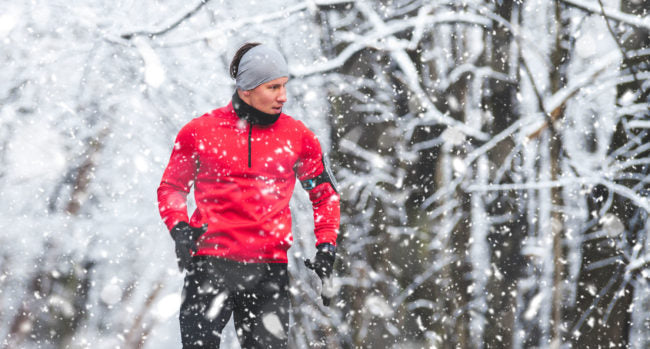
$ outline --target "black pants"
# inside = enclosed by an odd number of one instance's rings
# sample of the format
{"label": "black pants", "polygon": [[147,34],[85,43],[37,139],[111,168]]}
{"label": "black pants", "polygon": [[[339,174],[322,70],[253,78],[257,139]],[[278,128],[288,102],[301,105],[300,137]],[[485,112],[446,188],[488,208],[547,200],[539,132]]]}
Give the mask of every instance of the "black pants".
{"label": "black pants", "polygon": [[282,263],[240,263],[223,259],[208,257],[195,257],[193,270],[186,274],[183,292],[183,300],[180,311],[180,323],[183,348],[219,348],[221,333],[233,313],[237,335],[242,348],[286,348],[290,306],[287,265]]}

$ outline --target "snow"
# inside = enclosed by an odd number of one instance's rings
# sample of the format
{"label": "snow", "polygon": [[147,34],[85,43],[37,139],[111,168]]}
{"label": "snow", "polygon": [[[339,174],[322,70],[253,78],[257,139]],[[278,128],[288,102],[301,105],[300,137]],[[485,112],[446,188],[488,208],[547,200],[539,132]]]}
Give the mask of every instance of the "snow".
{"label": "snow", "polygon": [[544,297],[542,293],[538,293],[540,294],[535,295],[530,302],[529,308],[528,308],[524,314],[524,319],[528,320],[529,321],[533,319],[537,314],[538,313],[541,306],[542,300],[543,302]]}
{"label": "snow", "polygon": [[394,313],[392,308],[385,300],[380,297],[376,296],[369,296],[366,300],[365,305],[366,309],[373,315],[380,317],[390,318]]}
{"label": "snow", "polygon": [[138,49],[144,61],[145,69],[144,79],[147,84],[154,88],[157,88],[161,86],[165,80],[165,71],[156,53],[144,38],[138,37],[133,40],[134,44]]}
{"label": "snow", "polygon": [[224,292],[222,292],[217,295],[212,301],[208,310],[206,313],[206,318],[210,319],[211,320],[215,318],[221,311],[222,310],[226,300],[228,296],[228,294]]}
{"label": "snow", "polygon": [[[289,251],[292,306],[288,338],[292,347],[375,347],[379,348],[466,347],[560,347],[625,345],[631,348],[648,348],[647,326],[650,310],[648,211],[648,101],[641,99],[648,87],[648,67],[637,66],[638,89],[616,41],[625,41],[626,55],[642,60],[650,49],[638,43],[650,26],[649,16],[624,13],[620,8],[639,1],[603,1],[615,38],[609,32],[598,1],[581,0],[504,2],[330,1],[90,1],[7,2],[0,14],[0,208],[0,332],[3,346],[19,348],[94,347],[178,348],[180,341],[178,319],[183,277],[176,269],[173,244],[157,210],[156,190],[179,129],[189,120],[228,102],[235,86],[227,71],[230,57],[244,41],[266,41],[286,54],[292,76],[285,111],[315,131],[324,150],[332,154],[342,199],[342,223],[331,307],[322,306],[320,279],[302,263],[315,254],[311,201],[298,183],[291,202],[294,245]],[[284,336],[279,318],[272,313],[261,320],[272,334]],[[232,319],[223,334],[224,348],[239,347]],[[216,316],[226,298],[220,293],[209,306],[208,316]],[[569,50],[566,61],[556,61],[558,46]],[[559,112],[552,135],[547,123],[552,112]],[[290,146],[275,152],[294,152]]]}
{"label": "snow", "polygon": [[20,14],[16,11],[9,11],[1,15],[0,16],[0,38],[5,38],[12,30],[18,23],[20,19]]}
{"label": "snow", "polygon": [[50,131],[47,124],[39,123],[35,123],[24,127],[16,132],[14,140],[11,145],[11,151],[7,159],[13,175],[23,180],[27,181],[34,180],[47,181],[55,179],[58,173],[64,171],[66,164],[65,155],[63,149],[63,141],[59,135]]}
{"label": "snow", "polygon": [[282,339],[286,338],[284,327],[281,322],[279,318],[276,314],[270,313],[272,314],[265,314],[262,319],[263,326],[273,335],[278,338]]}
{"label": "snow", "polygon": [[100,296],[101,300],[106,304],[110,306],[114,305],[121,301],[122,297],[122,292],[121,288],[117,285],[112,283],[103,287],[101,291]]}
{"label": "snow", "polygon": [[[624,13],[620,11],[609,6],[605,6],[604,11],[608,18],[609,18],[641,28],[650,29],[650,18],[646,17],[636,16]],[[602,13],[601,9],[597,2],[592,1],[574,0],[561,0],[564,2],[575,6],[579,8],[587,10],[593,13]]]}

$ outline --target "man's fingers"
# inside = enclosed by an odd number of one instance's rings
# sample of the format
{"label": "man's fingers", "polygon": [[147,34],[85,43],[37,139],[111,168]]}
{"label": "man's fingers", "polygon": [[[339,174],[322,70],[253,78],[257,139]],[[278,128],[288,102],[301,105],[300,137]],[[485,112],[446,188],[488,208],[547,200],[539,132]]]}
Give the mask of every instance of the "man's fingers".
{"label": "man's fingers", "polygon": [[315,266],[311,263],[310,259],[306,259],[305,261],[304,259],[304,263],[306,267],[310,269],[315,270]]}
{"label": "man's fingers", "polygon": [[324,306],[328,306],[329,308],[331,301],[330,303],[330,298],[329,298],[325,296],[321,295],[321,296],[323,303]]}
{"label": "man's fingers", "polygon": [[191,262],[191,258],[192,258],[189,252],[181,251],[183,252],[178,253],[177,256],[177,261],[179,269],[181,273],[185,270],[189,270],[189,266]]}
{"label": "man's fingers", "polygon": [[184,269],[184,264],[181,259],[182,258],[177,257],[177,261],[179,272],[181,272],[182,273]]}
{"label": "man's fingers", "polygon": [[316,263],[312,263],[310,259],[304,259],[304,263],[307,268],[314,270],[321,280],[322,283],[321,296],[324,306],[329,306],[331,302],[331,297],[325,296],[323,295],[323,291],[329,294],[330,292],[325,288],[330,287],[328,279],[324,278],[325,273],[326,275],[326,270],[324,267],[320,267]]}

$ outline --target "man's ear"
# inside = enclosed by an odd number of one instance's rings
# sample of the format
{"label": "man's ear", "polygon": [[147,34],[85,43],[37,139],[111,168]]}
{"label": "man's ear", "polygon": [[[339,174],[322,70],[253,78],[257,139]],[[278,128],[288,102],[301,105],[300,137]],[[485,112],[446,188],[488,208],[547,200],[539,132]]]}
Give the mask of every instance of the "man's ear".
{"label": "man's ear", "polygon": [[251,93],[250,90],[246,90],[242,91],[244,95],[248,97],[248,95],[249,97]]}

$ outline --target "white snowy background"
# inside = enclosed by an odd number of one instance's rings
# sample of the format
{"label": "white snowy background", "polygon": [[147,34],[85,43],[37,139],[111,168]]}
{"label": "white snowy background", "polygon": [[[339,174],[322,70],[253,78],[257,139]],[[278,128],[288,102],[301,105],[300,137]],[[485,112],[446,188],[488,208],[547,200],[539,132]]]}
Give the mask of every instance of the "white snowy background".
{"label": "white snowy background", "polygon": [[[648,0],[349,1],[343,0],[276,1],[58,0],[0,1],[0,332],[2,348],[180,348],[178,316],[182,278],[175,265],[172,241],[157,212],[156,191],[176,133],[188,121],[228,102],[235,88],[227,72],[232,55],[243,42],[258,41],[277,47],[287,58],[292,76],[285,112],[305,122],[319,136],[324,150],[331,154],[342,194],[342,223],[336,284],[341,289],[333,307],[323,307],[319,300],[319,280],[301,264],[314,253],[310,205],[305,193],[297,187],[292,204],[295,243],[290,251],[293,301],[291,348],[489,348],[648,347],[650,343],[650,242],[648,230],[650,155],[650,21]],[[224,333],[224,348],[239,348],[231,324]]]}

